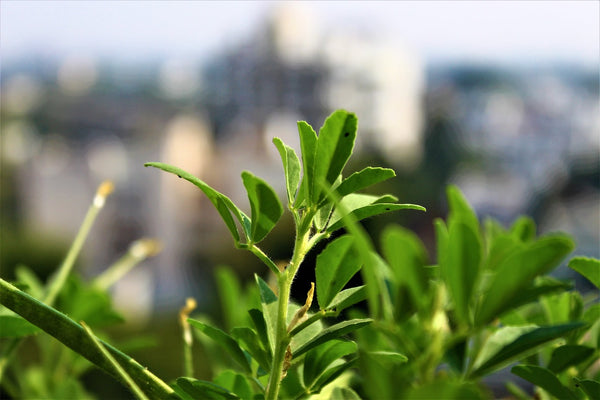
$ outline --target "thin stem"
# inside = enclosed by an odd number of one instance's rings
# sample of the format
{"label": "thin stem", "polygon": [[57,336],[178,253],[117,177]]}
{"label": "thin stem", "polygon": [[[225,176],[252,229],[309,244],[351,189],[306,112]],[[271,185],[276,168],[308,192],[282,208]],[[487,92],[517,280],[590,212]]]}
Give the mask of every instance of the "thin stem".
{"label": "thin stem", "polygon": [[280,271],[276,264],[258,247],[254,243],[246,244],[240,243],[235,246],[240,249],[245,249],[249,251],[258,257],[277,277],[280,273]]}
{"label": "thin stem", "polygon": [[48,305],[52,306],[63,286],[74,265],[76,259],[79,254],[93,224],[99,212],[103,208],[107,196],[115,189],[111,182],[107,181],[99,186],[95,197],[73,242],[69,250],[65,259],[61,265],[55,277],[51,282],[43,301]]}
{"label": "thin stem", "polygon": [[147,258],[156,255],[162,247],[158,241],[151,239],[141,239],[133,242],[129,248],[128,252],[113,264],[101,274],[94,279],[93,285],[103,290],[108,289],[118,281],[133,268],[142,261]]}
{"label": "thin stem", "polygon": [[265,396],[265,400],[276,400],[278,397],[283,371],[286,352],[292,336],[287,332],[287,315],[291,286],[298,269],[310,247],[308,247],[308,240],[311,223],[308,223],[308,228],[302,232],[298,226],[294,248],[294,252],[288,268],[278,275],[278,285],[279,289],[278,302],[277,327],[276,332],[274,358],[267,385]]}

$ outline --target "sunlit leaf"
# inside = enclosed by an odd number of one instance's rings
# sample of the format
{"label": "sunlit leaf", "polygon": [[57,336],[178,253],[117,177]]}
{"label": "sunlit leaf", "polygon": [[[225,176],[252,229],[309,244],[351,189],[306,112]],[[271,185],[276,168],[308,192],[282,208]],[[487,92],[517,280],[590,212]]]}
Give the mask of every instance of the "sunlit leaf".
{"label": "sunlit leaf", "polygon": [[302,154],[303,174],[300,190],[296,199],[295,206],[300,206],[305,201],[310,202],[312,198],[314,175],[315,156],[317,144],[317,135],[311,126],[304,121],[300,121],[297,123],[300,139],[301,150]]}
{"label": "sunlit leaf", "polygon": [[386,180],[395,176],[395,173],[392,169],[376,167],[367,167],[362,170],[354,173],[342,181],[340,185],[336,189],[336,191],[341,198],[349,194],[356,192],[372,185]]}
{"label": "sunlit leaf", "polygon": [[245,232],[247,237],[249,234],[250,220],[229,198],[214,189],[198,178],[187,172],[179,168],[167,164],[156,162],[149,162],[144,164],[144,166],[154,167],[176,175],[192,183],[202,190],[217,210],[227,226],[236,243],[240,241],[240,237],[236,223],[233,216],[237,218]]}
{"label": "sunlit leaf", "polygon": [[344,321],[327,328],[322,331],[311,340],[306,343],[302,346],[295,350],[293,354],[295,358],[301,355],[315,347],[330,340],[332,340],[347,334],[371,323],[373,319],[351,319],[353,320]]}
{"label": "sunlit leaf", "polygon": [[337,110],[330,115],[325,121],[319,132],[316,146],[312,194],[312,202],[317,205],[323,197],[320,184],[323,183],[331,185],[339,176],[352,153],[356,136],[357,126],[358,121],[356,115],[343,110]]}
{"label": "sunlit leaf", "polygon": [[600,288],[600,261],[599,259],[584,257],[575,257],[570,260],[568,266],[582,275],[586,278],[598,288]]}
{"label": "sunlit leaf", "polygon": [[301,168],[299,159],[294,150],[294,149],[284,144],[282,140],[276,137],[272,140],[278,150],[282,160],[286,182],[286,190],[289,204],[293,204],[300,179],[300,174]]}
{"label": "sunlit leaf", "polygon": [[277,318],[278,310],[277,305],[278,301],[277,297],[265,281],[257,275],[254,276],[258,286],[261,299],[262,313],[264,320],[270,345],[271,353],[273,353],[275,346],[275,342],[277,327]]}
{"label": "sunlit leaf", "polygon": [[19,316],[15,315],[0,315],[0,338],[15,338],[28,336],[37,333],[41,331],[40,329],[26,320]]}
{"label": "sunlit leaf", "polygon": [[330,309],[334,309],[340,311],[366,299],[367,295],[365,285],[360,286],[351,288],[340,291],[331,301],[328,307]]}
{"label": "sunlit leaf", "polygon": [[[410,209],[413,210],[425,211],[425,208],[421,206],[412,204],[399,204],[377,203],[352,210],[351,213],[354,218],[358,221],[374,216],[393,211]],[[327,227],[327,232],[333,232],[343,227],[344,223],[341,214],[335,218],[332,218],[331,224]]]}
{"label": "sunlit leaf", "polygon": [[251,231],[250,238],[253,243],[259,243],[271,231],[283,213],[283,208],[275,192],[266,182],[250,173],[245,170],[242,174],[243,183],[246,189],[251,208]]}
{"label": "sunlit leaf", "polygon": [[246,377],[240,374],[233,371],[225,370],[215,378],[214,383],[234,393],[238,396],[243,400],[253,400],[253,393],[250,384],[246,378]]}

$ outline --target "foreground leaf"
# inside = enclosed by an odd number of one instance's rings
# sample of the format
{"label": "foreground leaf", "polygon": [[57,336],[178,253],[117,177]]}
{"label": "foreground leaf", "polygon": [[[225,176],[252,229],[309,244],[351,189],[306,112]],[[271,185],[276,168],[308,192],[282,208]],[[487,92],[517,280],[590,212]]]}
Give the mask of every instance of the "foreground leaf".
{"label": "foreground leaf", "polygon": [[[55,338],[71,349],[110,374],[127,387],[127,384],[110,363],[95,346],[92,341],[81,326],[65,315],[34,298],[0,278],[0,303],[10,309]],[[104,346],[132,378],[147,396],[152,399],[167,399],[176,396],[174,390],[133,359],[106,343],[101,342]]]}
{"label": "foreground leaf", "polygon": [[569,261],[568,266],[582,275],[586,278],[598,288],[600,288],[600,261],[599,259],[584,257],[575,257]]}
{"label": "foreground leaf", "polygon": [[[393,211],[410,209],[414,210],[425,211],[425,208],[421,206],[412,204],[403,204],[381,203],[376,203],[352,210],[350,214],[358,221],[374,216]],[[332,221],[326,231],[331,233],[343,227],[345,223],[343,220],[344,215],[338,215],[332,219]]]}
{"label": "foreground leaf", "polygon": [[354,173],[342,181],[340,185],[336,189],[338,196],[343,197],[349,194],[356,192],[372,185],[389,179],[395,176],[395,172],[392,169],[375,167],[367,167],[362,170]]}
{"label": "foreground leaf", "polygon": [[313,387],[317,380],[327,369],[333,362],[345,356],[356,353],[357,349],[356,343],[352,342],[337,340],[332,340],[317,347],[307,352],[304,362],[304,383],[307,388]]}
{"label": "foreground leaf", "polygon": [[588,359],[594,352],[594,348],[580,345],[563,345],[563,346],[556,348],[552,353],[548,366],[549,370],[556,374],[561,372],[571,366],[580,364]]}
{"label": "foreground leaf", "polygon": [[577,396],[561,383],[557,376],[547,369],[539,366],[531,365],[519,365],[511,369],[512,373],[530,382],[543,389],[552,395],[559,399],[577,400]]}

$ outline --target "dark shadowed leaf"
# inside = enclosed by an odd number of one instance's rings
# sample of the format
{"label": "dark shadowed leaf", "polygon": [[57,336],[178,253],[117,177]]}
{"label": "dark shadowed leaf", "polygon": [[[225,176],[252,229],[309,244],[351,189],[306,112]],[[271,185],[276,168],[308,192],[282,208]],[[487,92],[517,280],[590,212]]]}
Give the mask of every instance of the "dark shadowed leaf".
{"label": "dark shadowed leaf", "polygon": [[321,309],[326,309],[334,298],[344,287],[356,272],[360,271],[361,261],[362,261],[356,253],[352,236],[346,235],[338,238],[331,242],[317,257],[315,270],[317,295],[318,302]]}
{"label": "dark shadowed leaf", "polygon": [[187,395],[194,399],[221,400],[230,400],[241,399],[236,394],[222,387],[211,382],[193,379],[193,378],[184,377],[176,379],[176,386]]}
{"label": "dark shadowed leaf", "polygon": [[594,348],[580,345],[563,345],[563,346],[556,348],[552,353],[548,366],[549,370],[555,373],[559,373],[571,366],[577,365],[587,360],[594,352]]}
{"label": "dark shadowed leaf", "polygon": [[238,343],[242,347],[250,354],[266,372],[270,369],[272,358],[269,352],[267,351],[268,347],[264,347],[256,332],[247,327],[237,327],[232,329],[231,335]]}
{"label": "dark shadowed leaf", "polygon": [[188,323],[212,339],[224,348],[235,361],[242,367],[245,372],[251,373],[251,367],[249,361],[237,342],[230,335],[219,329],[188,317]]}
{"label": "dark shadowed leaf", "polygon": [[596,399],[600,391],[600,382],[593,380],[589,379],[585,379],[581,380],[576,378],[574,378],[575,383],[577,387],[583,391],[590,399]]}
{"label": "dark shadowed leaf", "polygon": [[577,400],[577,396],[561,383],[557,376],[547,369],[539,366],[531,365],[519,365],[511,368],[512,373],[530,382],[543,389],[552,395],[559,399],[573,400]]}

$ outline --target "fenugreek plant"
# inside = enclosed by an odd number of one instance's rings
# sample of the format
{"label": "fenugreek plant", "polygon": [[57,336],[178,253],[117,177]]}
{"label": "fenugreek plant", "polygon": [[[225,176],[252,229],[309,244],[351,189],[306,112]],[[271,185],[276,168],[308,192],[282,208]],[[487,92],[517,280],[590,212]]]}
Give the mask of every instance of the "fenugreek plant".
{"label": "fenugreek plant", "polygon": [[[338,317],[341,311],[370,296],[366,286],[343,289],[349,281],[360,269],[364,262],[357,252],[354,238],[350,235],[341,236],[330,242],[317,259],[316,278],[302,307],[290,302],[291,285],[307,253],[337,230],[343,227],[347,219],[358,220],[392,211],[405,209],[424,210],[422,206],[396,203],[397,199],[391,195],[375,196],[356,192],[396,175],[392,169],[368,167],[344,178],[343,170],[353,151],[357,130],[357,117],[352,113],[340,109],[327,118],[318,135],[309,124],[303,121],[298,122],[302,163],[294,150],[277,137],[273,141],[281,156],[286,185],[287,205],[295,224],[295,237],[292,259],[281,269],[258,245],[275,226],[284,211],[277,194],[265,181],[247,171],[242,173],[242,180],[247,192],[251,212],[248,216],[226,196],[218,192],[196,177],[176,167],[156,162],[144,164],[169,172],[194,184],[210,199],[227,226],[237,248],[247,250],[256,255],[276,278],[277,287],[274,292],[263,279],[255,276],[262,307],[249,310],[250,324],[233,328],[230,333],[194,319],[187,320],[191,326],[220,344],[238,364],[239,372],[227,374],[219,380],[220,386],[188,377],[178,379],[175,388],[180,395],[195,398],[235,398],[252,398],[256,395],[271,400],[279,398],[281,390],[288,397],[296,398],[316,393],[352,366],[357,354],[357,344],[342,339],[345,335],[369,324],[372,319],[364,318],[336,321],[332,326],[325,326],[320,320],[330,317]],[[319,311],[309,312],[316,293]],[[298,371],[302,371],[302,378],[298,382]]]}
{"label": "fenugreek plant", "polygon": [[[209,198],[226,225],[236,248],[253,253],[267,267],[246,290],[228,269],[215,270],[225,327],[219,328],[200,315],[193,315],[196,303],[191,297],[179,313],[184,361],[182,378],[166,383],[130,357],[97,337],[95,331],[116,318],[106,289],[151,252],[155,242],[137,241],[123,258],[93,281],[85,283],[71,272],[86,235],[111,188],[102,185],[72,247],[54,277],[44,286],[28,268],[18,268],[15,286],[0,278],[0,385],[12,397],[87,398],[89,394],[76,379],[92,365],[109,373],[138,399],[307,399],[492,398],[481,379],[512,364],[511,372],[535,385],[535,398],[595,399],[600,391],[600,320],[597,291],[585,296],[574,290],[572,283],[548,276],[576,247],[572,239],[562,233],[538,237],[532,220],[523,216],[507,229],[491,219],[482,224],[457,187],[448,187],[449,216],[446,221],[436,220],[437,261],[431,263],[423,244],[413,232],[393,224],[383,231],[380,254],[358,221],[369,217],[401,209],[424,210],[421,206],[399,203],[392,195],[376,196],[357,192],[395,176],[392,169],[370,167],[346,176],[343,170],[352,153],[357,132],[357,117],[340,109],[327,118],[318,135],[307,122],[298,122],[301,156],[276,137],[273,141],[283,162],[288,210],[293,218],[295,230],[292,257],[283,267],[258,247],[276,225],[285,210],[272,187],[248,171],[241,174],[249,202],[249,216],[226,196],[192,175],[176,167],[156,162],[145,164],[173,174],[194,184]],[[301,305],[293,302],[290,296],[294,280],[308,253],[324,240],[327,244],[316,257],[315,280]],[[575,256],[568,265],[597,287],[600,283],[600,262],[596,259]],[[38,340],[42,362],[41,368],[26,368],[16,356],[22,340]],[[192,345],[202,343],[213,375],[209,381],[195,377]],[[507,387],[516,398],[527,399],[533,394],[508,381]],[[352,277],[360,272],[364,285],[347,287]],[[332,239],[331,235],[343,227],[347,232]],[[275,277],[275,286],[268,285],[266,275]],[[75,352],[58,346],[51,336]],[[353,306],[366,301],[366,308]]]}

